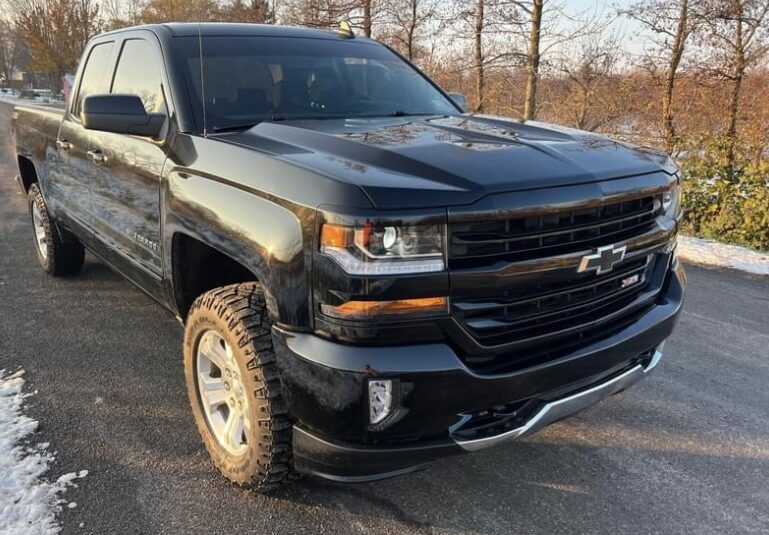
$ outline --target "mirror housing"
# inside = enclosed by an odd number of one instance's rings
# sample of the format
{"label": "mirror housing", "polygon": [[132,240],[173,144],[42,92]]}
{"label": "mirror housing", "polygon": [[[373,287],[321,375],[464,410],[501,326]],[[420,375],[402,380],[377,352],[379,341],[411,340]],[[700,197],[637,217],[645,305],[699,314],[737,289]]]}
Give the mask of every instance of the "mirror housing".
{"label": "mirror housing", "polygon": [[461,93],[455,92],[449,92],[448,95],[461,110],[463,113],[467,112],[467,99],[465,95]]}
{"label": "mirror housing", "polygon": [[82,102],[81,113],[81,121],[86,129],[108,132],[149,137],[157,139],[162,131],[166,120],[166,114],[148,114],[140,97],[135,95],[117,94],[87,95]]}

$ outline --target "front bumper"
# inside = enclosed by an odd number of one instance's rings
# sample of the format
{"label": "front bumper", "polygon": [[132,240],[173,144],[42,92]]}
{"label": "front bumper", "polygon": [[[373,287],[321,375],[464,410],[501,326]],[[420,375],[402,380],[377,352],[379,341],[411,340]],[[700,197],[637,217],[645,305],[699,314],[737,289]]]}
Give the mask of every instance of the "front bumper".
{"label": "front bumper", "polygon": [[[659,363],[663,341],[671,334],[680,313],[686,279],[682,268],[676,263],[655,306],[621,331],[544,364],[502,375],[480,375],[467,368],[447,344],[385,347],[360,347],[337,344],[309,334],[296,334],[274,327],[278,363],[290,410],[297,423],[294,428],[294,454],[296,470],[339,481],[355,482],[382,479],[415,470],[440,457],[480,449],[525,436],[623,390],[648,374]],[[397,410],[379,428],[368,425],[367,381],[371,378],[392,378],[396,385]]]}

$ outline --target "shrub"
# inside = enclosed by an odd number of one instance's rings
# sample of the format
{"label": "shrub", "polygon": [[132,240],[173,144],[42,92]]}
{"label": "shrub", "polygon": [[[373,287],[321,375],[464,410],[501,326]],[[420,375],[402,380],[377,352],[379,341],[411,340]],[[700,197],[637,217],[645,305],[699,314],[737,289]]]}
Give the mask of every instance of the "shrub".
{"label": "shrub", "polygon": [[726,156],[727,141],[722,138],[702,139],[680,158],[683,181],[684,231],[694,235],[763,250],[769,249],[769,164],[740,155],[734,169],[730,172]]}

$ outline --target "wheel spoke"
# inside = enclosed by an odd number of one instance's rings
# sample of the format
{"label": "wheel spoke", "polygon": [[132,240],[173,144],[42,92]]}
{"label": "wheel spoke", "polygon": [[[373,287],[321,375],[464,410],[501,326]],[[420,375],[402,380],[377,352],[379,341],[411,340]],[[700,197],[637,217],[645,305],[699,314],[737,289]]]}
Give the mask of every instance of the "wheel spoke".
{"label": "wheel spoke", "polygon": [[221,347],[220,338],[212,333],[205,337],[204,341],[201,343],[200,352],[207,359],[215,366],[223,372],[227,366],[227,356],[223,348]]}
{"label": "wheel spoke", "polygon": [[235,372],[238,368],[237,363],[235,359],[234,353],[230,345],[224,341],[223,342],[224,348],[220,344],[219,348],[225,360]]}
{"label": "wheel spoke", "polygon": [[243,439],[244,421],[243,415],[235,411],[231,411],[228,418],[223,431],[225,441],[234,449],[239,449],[244,443]]}
{"label": "wheel spoke", "polygon": [[225,387],[224,380],[220,377],[214,377],[199,375],[199,387],[201,396],[208,409],[209,412],[213,411],[219,406],[226,403],[228,393]]}

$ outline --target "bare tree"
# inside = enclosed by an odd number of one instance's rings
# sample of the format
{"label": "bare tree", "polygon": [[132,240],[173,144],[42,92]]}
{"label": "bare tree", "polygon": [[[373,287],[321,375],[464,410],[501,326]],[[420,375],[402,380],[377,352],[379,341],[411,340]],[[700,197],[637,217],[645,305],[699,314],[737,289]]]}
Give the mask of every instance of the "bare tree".
{"label": "bare tree", "polygon": [[680,66],[683,58],[687,43],[702,21],[701,14],[689,0],[645,0],[635,4],[621,13],[641,23],[643,27],[651,32],[651,45],[647,50],[644,60],[653,74],[659,64],[665,65],[662,80],[663,92],[661,113],[664,151],[671,153],[675,150],[676,142],[673,108],[674,91]]}
{"label": "bare tree", "polygon": [[577,13],[571,12],[565,0],[513,0],[507,3],[516,9],[509,14],[509,24],[513,31],[526,39],[526,50],[523,56],[526,74],[526,85],[524,105],[521,115],[524,120],[532,120],[536,118],[538,107],[537,93],[541,67],[543,59],[547,54],[564,46],[571,41],[607,26],[608,22],[600,22],[601,14],[591,14],[587,11]]}
{"label": "bare tree", "polygon": [[141,21],[145,23],[160,23],[173,21],[186,22],[206,21],[214,19],[217,19],[218,6],[215,0],[149,0],[142,10],[140,17]]}
{"label": "bare tree", "polygon": [[707,50],[706,61],[711,74],[730,82],[731,86],[726,133],[727,145],[727,163],[731,180],[735,178],[736,168],[736,152],[738,140],[738,123],[743,82],[749,70],[758,65],[765,59],[769,50],[769,37],[765,23],[769,9],[769,0],[711,0],[707,5],[704,21],[709,31],[703,43]]}
{"label": "bare tree", "polygon": [[318,28],[336,28],[341,21],[350,19],[353,12],[361,7],[360,0],[283,0],[280,5],[281,15],[281,21],[285,23]]}
{"label": "bare tree", "polygon": [[141,23],[141,15],[145,5],[144,0],[102,0],[101,9],[106,29],[116,29],[124,27],[136,25]]}
{"label": "bare tree", "polygon": [[14,25],[9,22],[10,21],[0,21],[0,76],[7,85],[11,82],[20,64],[22,57],[22,44],[21,39]]}
{"label": "bare tree", "polygon": [[605,126],[620,115],[621,111],[616,98],[616,88],[612,78],[616,68],[619,39],[617,33],[597,32],[576,41],[561,53],[558,63],[558,70],[563,73],[566,92],[565,98],[558,103],[567,109],[571,117],[572,126],[582,130],[593,131]]}
{"label": "bare tree", "polygon": [[387,23],[392,30],[391,35],[392,39],[410,61],[415,59],[417,42],[421,36],[420,32],[430,23],[438,21],[438,10],[439,4],[438,0],[386,0],[383,8],[388,18]]}
{"label": "bare tree", "polygon": [[484,112],[490,100],[497,100],[498,95],[494,94],[495,88],[489,86],[489,76],[494,77],[495,72],[506,72],[519,66],[523,55],[511,49],[511,37],[515,23],[517,11],[508,0],[460,0],[453,4],[453,9],[446,14],[441,14],[445,19],[439,24],[451,31],[442,33],[440,41],[451,45],[446,47],[441,46],[443,63],[448,66],[452,75],[466,81],[467,86],[472,85],[474,93],[470,99],[472,109],[476,112]]}
{"label": "bare tree", "polygon": [[258,23],[262,24],[266,23],[270,24],[274,23],[274,15],[269,0],[230,0],[217,7],[217,19],[221,21],[230,22]]}

